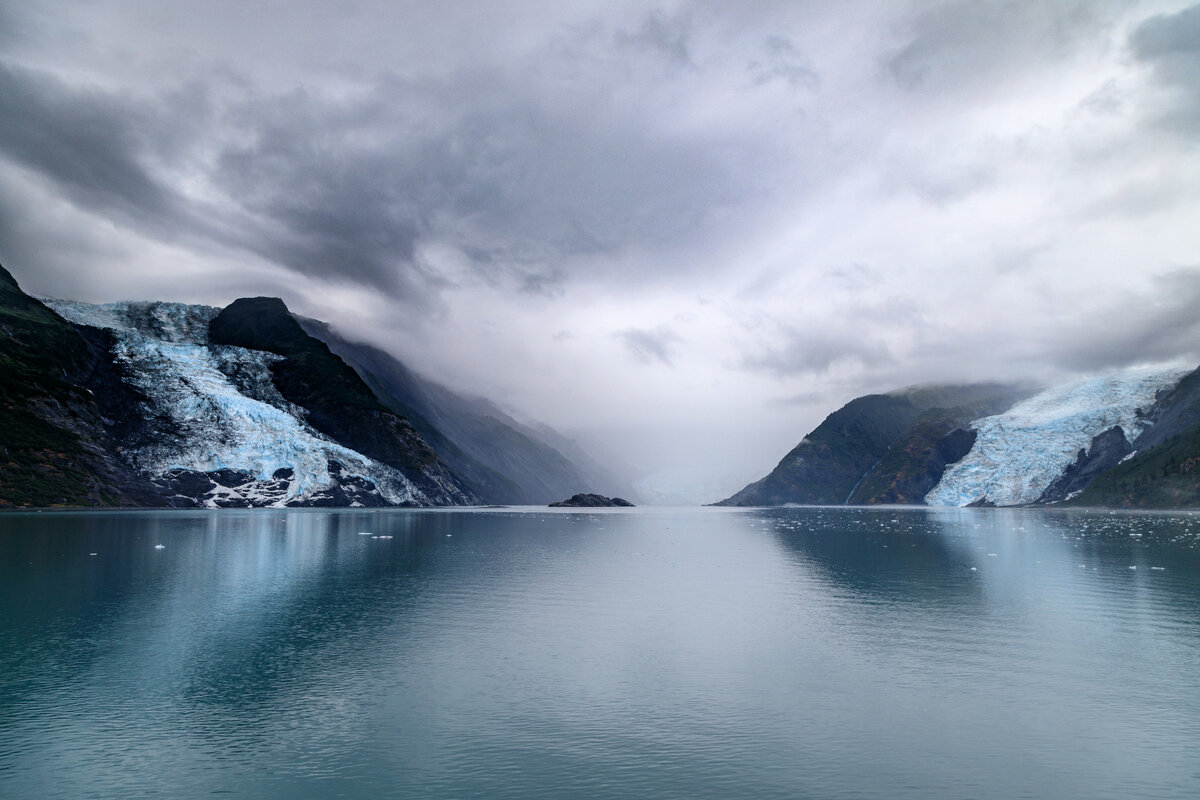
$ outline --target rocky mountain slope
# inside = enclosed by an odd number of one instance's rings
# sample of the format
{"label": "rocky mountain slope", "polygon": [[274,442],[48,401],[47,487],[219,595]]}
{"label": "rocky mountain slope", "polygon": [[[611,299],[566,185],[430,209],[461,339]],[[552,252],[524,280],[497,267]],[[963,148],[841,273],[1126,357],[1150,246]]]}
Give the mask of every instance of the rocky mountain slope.
{"label": "rocky mountain slope", "polygon": [[999,386],[922,389],[858,398],[830,416],[783,459],[773,472],[718,505],[845,504],[903,503],[954,506],[977,505],[1005,506],[1059,503],[1132,507],[1174,507],[1200,504],[1200,373],[1166,368],[1136,368],[1034,390]]}
{"label": "rocky mountain slope", "polygon": [[[1200,368],[1181,379],[1171,391],[1160,398],[1142,418],[1142,432],[1127,446],[1128,452],[1106,470],[1099,470],[1096,478],[1066,499],[1067,504],[1127,508],[1200,507]],[[1080,454],[1080,458],[1094,462],[1097,444],[1094,440],[1091,451]]]}
{"label": "rocky mountain slope", "polygon": [[114,338],[104,331],[75,328],[35,299],[23,294],[12,275],[0,266],[0,419],[3,423],[0,439],[0,503],[11,505],[81,504],[129,505],[145,499],[133,468],[113,455],[117,444],[133,423],[125,411],[139,402],[140,395],[122,382],[107,355]]}
{"label": "rocky mountain slope", "polygon": [[544,504],[579,491],[580,486],[605,492],[631,494],[631,489],[585,455],[573,443],[549,430],[539,430],[518,422],[485,398],[465,397],[416,373],[390,354],[371,346],[349,341],[319,321],[300,319],[303,329],[322,341],[357,372],[385,404],[408,419],[456,472],[466,478],[476,493],[487,502]]}

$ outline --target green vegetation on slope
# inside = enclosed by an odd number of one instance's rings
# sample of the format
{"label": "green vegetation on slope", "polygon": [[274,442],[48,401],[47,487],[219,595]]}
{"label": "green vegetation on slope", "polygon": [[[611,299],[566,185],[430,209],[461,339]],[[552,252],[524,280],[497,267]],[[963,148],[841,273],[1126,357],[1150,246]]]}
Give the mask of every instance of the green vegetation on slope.
{"label": "green vegetation on slope", "polygon": [[1151,449],[1139,452],[1132,458],[1115,466],[1098,477],[1079,495],[1067,501],[1065,505],[1119,508],[1167,508],[1200,507],[1200,423],[1196,423]]}

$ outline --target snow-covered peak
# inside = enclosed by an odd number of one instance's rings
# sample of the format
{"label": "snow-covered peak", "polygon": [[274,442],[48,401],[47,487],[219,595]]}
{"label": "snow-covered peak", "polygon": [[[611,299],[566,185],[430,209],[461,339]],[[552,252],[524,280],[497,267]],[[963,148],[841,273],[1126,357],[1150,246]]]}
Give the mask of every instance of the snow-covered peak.
{"label": "snow-covered peak", "polygon": [[1137,412],[1149,409],[1159,393],[1174,386],[1189,370],[1178,367],[1142,367],[1054,386],[1013,406],[1009,411],[974,421],[971,427],[977,431],[977,440],[966,457],[947,468],[939,484],[924,497],[927,505],[962,506],[983,500],[1000,506],[1034,503],[1076,458],[1079,450],[1087,448],[1094,436],[1117,425],[1131,442],[1146,425]]}

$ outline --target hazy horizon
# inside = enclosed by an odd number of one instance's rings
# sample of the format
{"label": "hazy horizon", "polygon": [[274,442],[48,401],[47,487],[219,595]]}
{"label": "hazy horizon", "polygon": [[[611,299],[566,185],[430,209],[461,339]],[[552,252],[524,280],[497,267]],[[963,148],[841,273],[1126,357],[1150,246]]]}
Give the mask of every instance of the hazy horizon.
{"label": "hazy horizon", "polygon": [[89,301],[162,300],[223,305],[242,295],[272,295],[351,336],[383,347],[429,378],[560,430],[665,498],[710,503],[763,475],[820,420],[854,396],[919,384],[1024,379],[1043,381],[1151,362],[1200,363],[1200,191],[1200,4],[1177,2],[658,3],[526,2],[465,6],[368,0],[334,8],[322,3],[48,2],[0,7],[0,261],[31,294]]}

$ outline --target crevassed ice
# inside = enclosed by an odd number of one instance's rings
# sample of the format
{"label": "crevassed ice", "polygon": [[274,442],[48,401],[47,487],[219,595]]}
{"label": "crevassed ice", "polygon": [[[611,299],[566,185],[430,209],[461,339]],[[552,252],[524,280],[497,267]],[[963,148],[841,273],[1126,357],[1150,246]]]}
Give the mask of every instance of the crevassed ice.
{"label": "crevassed ice", "polygon": [[[287,405],[280,396],[276,405],[243,395],[218,367],[218,355],[208,348],[208,323],[220,310],[213,307],[160,302],[93,305],[71,301],[46,300],[48,306],[72,322],[110,329],[116,333],[116,359],[128,365],[127,375],[180,435],[137,449],[129,456],[139,470],[159,476],[175,468],[207,472],[225,468],[246,472],[265,482],[281,467],[295,471],[285,497],[272,503],[278,506],[332,485],[328,461],[339,460],[349,473],[371,480],[390,503],[429,501],[401,472],[327,439],[285,409]],[[219,358],[238,361],[267,384],[254,393],[260,397],[279,395],[270,383],[268,365],[279,356],[243,348],[221,347]]]}
{"label": "crevassed ice", "polygon": [[1089,378],[1051,388],[1019,403],[1006,412],[974,421],[971,425],[978,433],[974,446],[962,460],[948,467],[939,484],[924,497],[927,504],[938,506],[962,506],[985,500],[1000,506],[1034,503],[1076,458],[1080,449],[1086,449],[1095,435],[1119,425],[1130,442],[1146,427],[1135,411],[1149,409],[1159,391],[1173,387],[1188,371],[1179,367],[1149,367],[1131,369],[1105,376]]}

